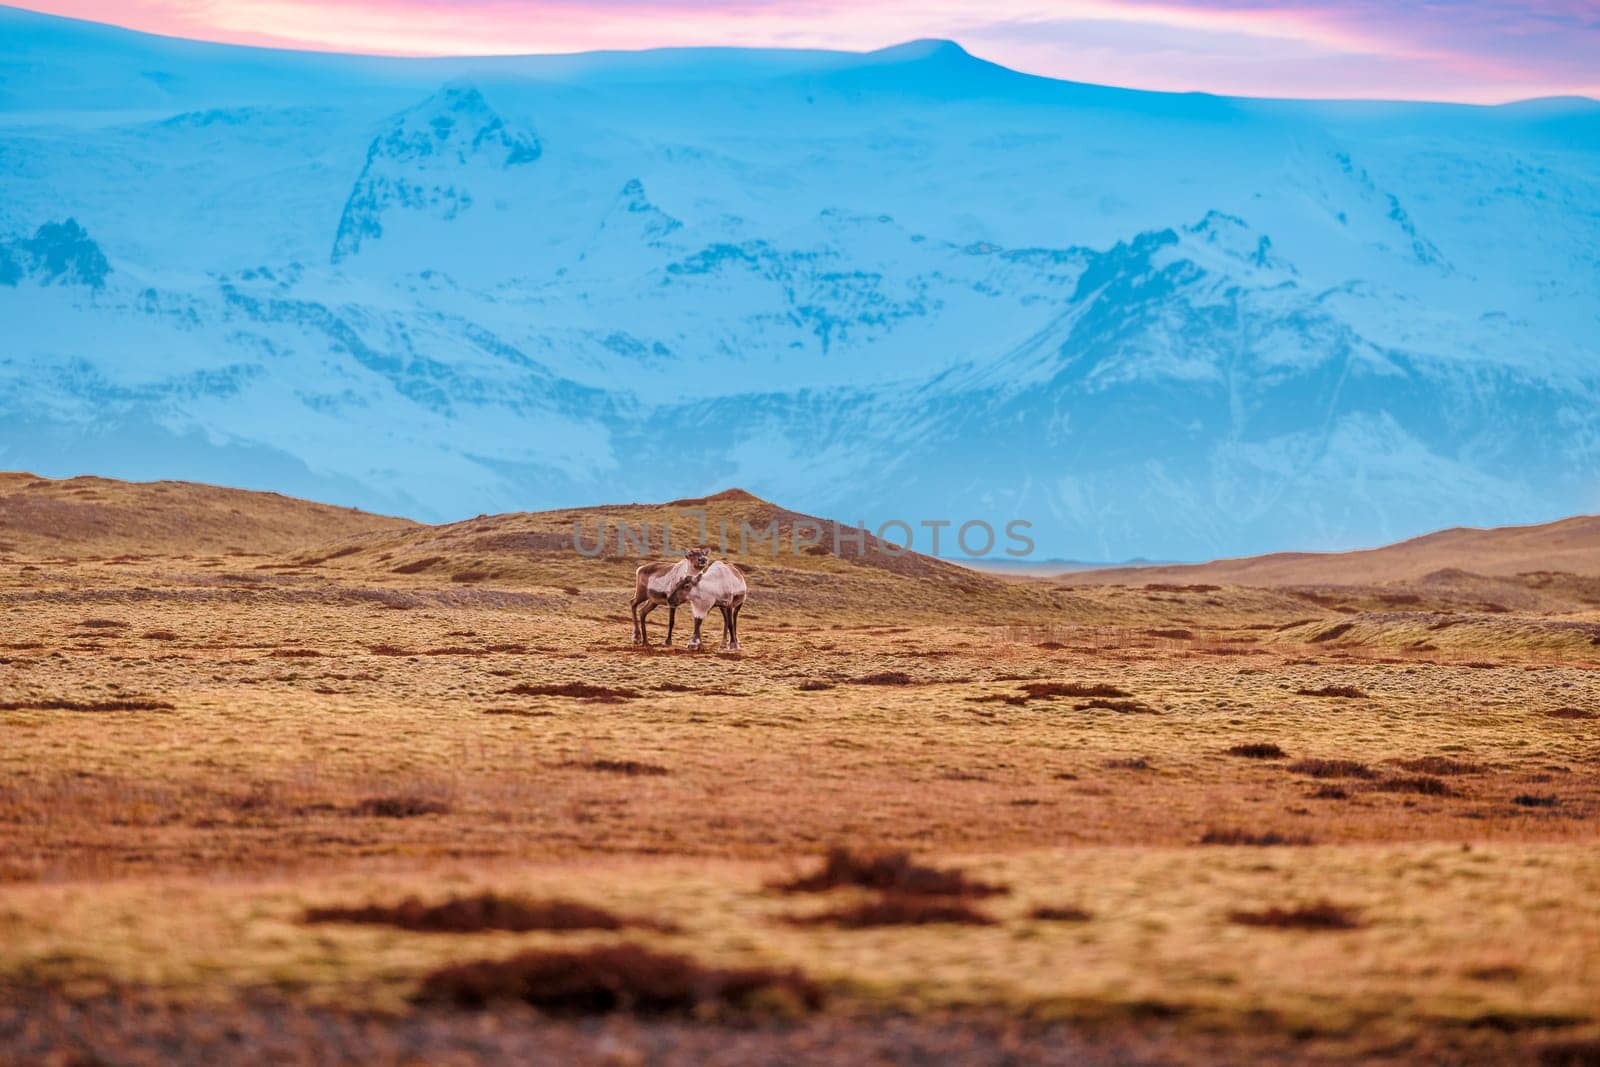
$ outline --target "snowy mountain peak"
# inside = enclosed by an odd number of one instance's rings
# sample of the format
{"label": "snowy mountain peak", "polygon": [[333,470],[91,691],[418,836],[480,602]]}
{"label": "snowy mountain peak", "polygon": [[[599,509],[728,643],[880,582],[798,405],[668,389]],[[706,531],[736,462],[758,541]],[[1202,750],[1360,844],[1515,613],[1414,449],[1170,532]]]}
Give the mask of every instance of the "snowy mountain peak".
{"label": "snowy mountain peak", "polygon": [[514,129],[470,82],[448,84],[417,105],[397,115],[369,146],[365,163],[347,199],[334,241],[332,259],[336,263],[360,251],[363,244],[383,237],[386,223],[395,213],[410,212],[448,222],[472,207],[475,199],[471,187],[473,174],[523,167],[538,161],[543,153],[542,141],[531,131]]}

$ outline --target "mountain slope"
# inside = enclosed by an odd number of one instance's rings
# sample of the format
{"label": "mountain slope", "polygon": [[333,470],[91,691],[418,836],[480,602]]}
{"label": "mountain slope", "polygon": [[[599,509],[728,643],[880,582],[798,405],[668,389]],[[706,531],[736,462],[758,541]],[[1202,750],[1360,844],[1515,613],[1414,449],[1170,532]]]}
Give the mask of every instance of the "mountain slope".
{"label": "mountain slope", "polygon": [[1152,582],[1215,583],[1256,586],[1298,586],[1412,582],[1452,572],[1505,577],[1555,572],[1600,578],[1600,516],[1578,516],[1546,524],[1492,529],[1448,529],[1379,548],[1341,553],[1276,553],[1240,559],[1219,560],[1202,564],[1115,568],[1076,572],[1061,579],[1071,584],[1094,585]]}
{"label": "mountain slope", "polygon": [[280,496],[183,482],[131,483],[87,476],[55,481],[20,472],[0,472],[0,552],[31,556],[136,554],[162,557],[223,552],[267,554],[300,550],[369,533],[401,531],[415,526],[412,522]]}
{"label": "mountain slope", "polygon": [[1124,91],[1027,77],[978,60],[948,42],[919,42],[870,54],[723,50],[445,60],[317,56],[178,42],[0,8],[0,320],[0,464],[45,472],[207,479],[437,520],[606,499],[663,499],[734,484],[850,520],[1030,520],[1040,556],[1189,558],[1382,542],[1453,523],[1498,525],[1595,510],[1600,462],[1600,105],[1575,99],[1496,108],[1257,101]]}

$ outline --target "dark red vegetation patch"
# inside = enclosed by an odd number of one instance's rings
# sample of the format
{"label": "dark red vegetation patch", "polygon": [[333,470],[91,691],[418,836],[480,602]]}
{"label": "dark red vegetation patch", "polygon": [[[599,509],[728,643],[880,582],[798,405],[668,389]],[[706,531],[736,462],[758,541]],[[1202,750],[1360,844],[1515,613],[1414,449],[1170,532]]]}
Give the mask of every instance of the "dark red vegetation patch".
{"label": "dark red vegetation patch", "polygon": [[1254,742],[1234,745],[1227,749],[1227,753],[1232,755],[1255,759],[1272,759],[1283,758],[1286,754],[1277,744],[1268,742]]}
{"label": "dark red vegetation patch", "polygon": [[1559,797],[1552,794],[1518,794],[1512,798],[1512,803],[1524,807],[1540,807],[1547,808],[1559,806]]}
{"label": "dark red vegetation patch", "polygon": [[1033,909],[1029,914],[1030,918],[1041,921],[1070,922],[1083,922],[1092,919],[1091,913],[1081,908],[1073,906],[1042,905]]}
{"label": "dark red vegetation patch", "polygon": [[654,764],[633,760],[602,759],[583,761],[568,761],[562,766],[600,772],[614,773],[629,776],[664,776],[670,773],[667,768]]}
{"label": "dark red vegetation patch", "polygon": [[1053,699],[1059,697],[1091,697],[1122,698],[1131,697],[1133,694],[1116,686],[1102,683],[1060,682],[1030,682],[1020,686],[1029,699]]}
{"label": "dark red vegetation patch", "polygon": [[371,904],[355,907],[329,907],[308,909],[303,920],[308,923],[344,923],[391,926],[417,932],[450,933],[594,930],[616,931],[631,927],[665,930],[663,923],[623,917],[597,907],[569,900],[533,900],[518,896],[485,892],[430,904],[412,896],[394,905]]}
{"label": "dark red vegetation patch", "polygon": [[1480,764],[1439,756],[1427,756],[1413,759],[1397,760],[1396,764],[1406,770],[1423,774],[1438,775],[1457,775],[1481,773],[1484,769]]}
{"label": "dark red vegetation patch", "polygon": [[1241,925],[1306,930],[1346,930],[1358,928],[1362,925],[1359,915],[1352,909],[1324,901],[1286,908],[1276,906],[1257,911],[1237,910],[1230,913],[1230,921]]}
{"label": "dark red vegetation patch", "polygon": [[1364,763],[1352,760],[1342,759],[1309,758],[1300,760],[1288,766],[1288,771],[1316,778],[1358,778],[1369,779],[1375,777],[1376,773]]}
{"label": "dark red vegetation patch", "polygon": [[415,574],[430,568],[445,561],[443,557],[434,556],[420,559],[399,565],[391,569],[391,573],[400,574]]}
{"label": "dark red vegetation patch", "polygon": [[785,892],[821,892],[843,887],[863,888],[901,895],[980,897],[1009,893],[1009,886],[975,880],[961,870],[939,868],[914,861],[908,852],[859,853],[845,847],[835,847],[828,852],[820,869],[813,873],[784,882],[771,884],[770,888]]}
{"label": "dark red vegetation patch", "polygon": [[80,712],[161,711],[174,710],[176,706],[166,701],[130,698],[93,701],[83,701],[55,698],[0,702],[0,711],[33,710],[60,710]]}
{"label": "dark red vegetation patch", "polygon": [[593,702],[611,703],[638,698],[639,692],[627,688],[598,686],[582,682],[568,682],[553,684],[537,684],[521,683],[502,692],[509,695],[570,697]]}
{"label": "dark red vegetation patch", "polygon": [[908,673],[897,671],[888,671],[866,675],[853,680],[854,684],[863,685],[898,686],[905,686],[914,684],[912,677]]}
{"label": "dark red vegetation patch", "polygon": [[824,691],[834,688],[831,683],[819,681],[804,681],[797,687],[799,691],[806,692]]}
{"label": "dark red vegetation patch", "polygon": [[475,1009],[502,1002],[523,1002],[553,1015],[578,1016],[627,1012],[642,1015],[677,1015],[699,1017],[752,1013],[795,1014],[820,1009],[825,998],[821,987],[798,971],[768,968],[712,969],[684,955],[658,952],[636,945],[614,945],[576,951],[526,951],[502,960],[486,960],[446,966],[425,976],[415,1000]]}
{"label": "dark red vegetation patch", "polygon": [[1370,788],[1377,791],[1412,793],[1435,796],[1447,796],[1452,794],[1452,790],[1442,779],[1428,775],[1390,777],[1371,784]]}
{"label": "dark red vegetation patch", "polygon": [[957,899],[891,894],[876,899],[807,916],[793,917],[787,920],[796,925],[821,925],[852,929],[892,926],[944,924],[975,925],[994,925],[995,919]]}
{"label": "dark red vegetation patch", "polygon": [[1359,688],[1352,686],[1339,686],[1331,685],[1318,688],[1303,688],[1296,690],[1296,695],[1333,698],[1352,699],[1366,698],[1368,694]]}
{"label": "dark red vegetation patch", "polygon": [[1213,828],[1206,830],[1198,843],[1205,845],[1254,846],[1302,846],[1312,844],[1311,839],[1305,835],[1283,833],[1278,831],[1257,831],[1234,827]]}
{"label": "dark red vegetation patch", "polygon": [[1573,707],[1564,707],[1545,711],[1545,715],[1552,718],[1568,720],[1589,720],[1600,718],[1600,713]]}
{"label": "dark red vegetation patch", "polygon": [[1354,628],[1354,624],[1350,622],[1341,622],[1318,634],[1308,639],[1308,643],[1321,643],[1333,640],[1347,633]]}
{"label": "dark red vegetation patch", "polygon": [[356,804],[350,810],[357,815],[379,818],[409,818],[448,813],[450,809],[446,803],[435,798],[404,794],[367,797]]}

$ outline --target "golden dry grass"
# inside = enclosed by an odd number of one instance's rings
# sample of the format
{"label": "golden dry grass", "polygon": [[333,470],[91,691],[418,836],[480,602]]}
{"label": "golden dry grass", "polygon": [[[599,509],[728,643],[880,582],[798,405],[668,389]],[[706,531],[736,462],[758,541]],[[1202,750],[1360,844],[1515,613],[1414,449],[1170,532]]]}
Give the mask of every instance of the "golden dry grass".
{"label": "golden dry grass", "polygon": [[[94,555],[7,553],[0,565],[0,981],[21,988],[137,988],[165,998],[222,1001],[267,990],[305,1004],[402,1012],[430,969],[532,949],[636,942],[723,968],[797,968],[830,989],[830,1012],[980,1010],[1015,1017],[1158,1026],[1180,1043],[1203,1034],[1310,1036],[1336,1050],[1504,1049],[1505,1036],[1572,1040],[1597,1032],[1600,977],[1600,719],[1592,613],[1469,612],[1427,598],[1368,610],[1279,590],[1128,585],[1061,591],[1044,582],[1000,581],[931,562],[889,569],[827,555],[756,561],[739,655],[630,645],[631,559],[587,560],[526,537],[560,531],[562,516],[516,516],[443,528],[379,529],[338,545],[247,558],[191,551],[135,560],[96,542]],[[882,903],[860,888],[807,897],[775,891],[835,845],[910,851],[1011,891],[966,903],[993,923],[846,927],[804,920]],[[307,909],[436,902],[483,892],[573,901],[660,924],[630,931],[433,934],[373,925],[302,922]],[[1354,929],[1298,929],[1234,922],[1235,913],[1292,913],[1324,902],[1361,916]],[[1337,759],[1365,765],[1365,775],[1328,777],[1306,770]],[[1041,907],[1083,917],[1067,923],[1032,917]]]}

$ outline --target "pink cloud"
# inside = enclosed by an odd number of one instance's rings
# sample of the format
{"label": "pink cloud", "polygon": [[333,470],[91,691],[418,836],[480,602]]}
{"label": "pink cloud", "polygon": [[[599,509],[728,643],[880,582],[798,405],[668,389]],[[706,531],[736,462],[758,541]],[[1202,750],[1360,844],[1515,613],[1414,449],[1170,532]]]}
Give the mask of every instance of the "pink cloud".
{"label": "pink cloud", "polygon": [[950,37],[998,63],[1056,77],[1148,88],[1279,96],[1420,98],[1492,101],[1561,93],[1600,94],[1600,14],[1588,0],[1446,0],[1418,5],[1368,0],[991,0],[981,6],[968,0],[893,0],[871,4],[846,0],[610,0],[397,0],[29,0],[29,8],[172,35],[245,44],[406,55],[555,52],[717,44],[724,45],[871,49],[918,37]]}

